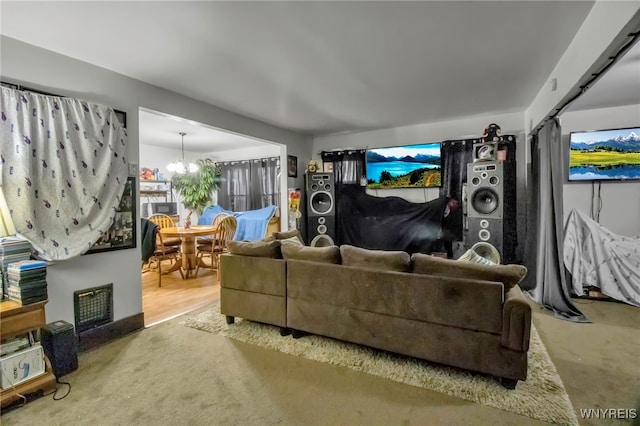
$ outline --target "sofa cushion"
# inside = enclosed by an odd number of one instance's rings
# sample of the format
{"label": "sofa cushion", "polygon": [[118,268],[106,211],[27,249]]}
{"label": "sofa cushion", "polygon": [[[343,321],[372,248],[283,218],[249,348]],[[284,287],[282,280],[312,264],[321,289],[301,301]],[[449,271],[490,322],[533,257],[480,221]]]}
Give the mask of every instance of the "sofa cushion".
{"label": "sofa cushion", "polygon": [[277,259],[282,258],[280,248],[281,244],[280,241],[275,240],[270,242],[264,241],[230,241],[228,244],[229,253],[237,255],[260,257],[275,258]]}
{"label": "sofa cushion", "polygon": [[342,264],[348,266],[361,267],[373,269],[379,269],[389,271],[408,272],[410,268],[410,258],[409,254],[403,251],[393,251],[375,250],[360,248],[348,245],[343,245],[339,248],[342,259]]}
{"label": "sofa cushion", "polygon": [[465,278],[499,282],[503,283],[505,292],[515,286],[525,277],[527,270],[526,266],[513,264],[507,265],[488,265],[469,262],[460,262],[455,260],[439,258],[429,255],[418,253],[411,255],[412,267],[412,271],[415,273],[456,278]]}
{"label": "sofa cushion", "polygon": [[281,247],[283,258],[286,260],[292,259],[301,260],[305,260],[323,263],[340,264],[340,250],[337,246],[317,247],[306,247],[301,245],[289,244],[283,244]]}
{"label": "sofa cushion", "polygon": [[293,230],[282,232],[274,232],[272,235],[278,240],[283,240],[288,239],[293,237],[297,237],[303,245],[305,244],[299,230],[295,229]]}

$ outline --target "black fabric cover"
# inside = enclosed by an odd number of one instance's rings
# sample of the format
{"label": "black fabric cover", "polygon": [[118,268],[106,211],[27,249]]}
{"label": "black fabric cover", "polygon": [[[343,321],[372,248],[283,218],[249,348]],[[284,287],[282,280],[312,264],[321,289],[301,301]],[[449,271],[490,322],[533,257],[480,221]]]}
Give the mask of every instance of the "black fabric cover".
{"label": "black fabric cover", "polygon": [[147,262],[154,252],[156,248],[156,233],[159,231],[160,227],[156,224],[144,218],[141,218],[141,239],[142,243],[141,247],[142,261]]}
{"label": "black fabric cover", "polygon": [[443,235],[442,224],[443,214],[448,198],[443,197],[424,203],[413,203],[396,196],[384,197],[377,197],[371,196],[355,188],[344,186],[337,197],[338,210],[337,225],[337,239],[339,245],[347,244],[362,248],[384,250],[402,250],[410,254],[418,252],[423,253],[431,253],[437,247]]}

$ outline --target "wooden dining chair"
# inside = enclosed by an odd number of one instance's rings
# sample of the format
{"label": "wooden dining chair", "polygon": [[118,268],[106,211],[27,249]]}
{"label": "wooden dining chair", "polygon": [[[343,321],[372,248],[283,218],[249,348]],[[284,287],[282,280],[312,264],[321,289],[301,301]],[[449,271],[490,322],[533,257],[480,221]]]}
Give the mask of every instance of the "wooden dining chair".
{"label": "wooden dining chair", "polygon": [[[158,228],[156,239],[157,244],[153,253],[149,259],[149,262],[155,262],[158,273],[158,286],[161,287],[162,283],[162,262],[166,260],[172,260],[171,267],[176,266],[177,262],[181,262],[179,247],[174,245],[174,246],[164,244],[163,237]],[[176,268],[180,273],[184,280],[184,275],[181,267]]]}
{"label": "wooden dining chair", "polygon": [[[163,214],[154,214],[146,218],[155,223],[162,229],[168,228],[176,226],[173,220],[170,216]],[[181,244],[181,239],[177,237],[173,237],[169,238],[163,238],[163,245],[174,247],[172,246],[179,247]],[[157,241],[157,245],[161,242]]]}
{"label": "wooden dining chair", "polygon": [[[197,258],[195,275],[196,277],[201,264],[204,257],[210,257],[210,269],[218,269],[220,255],[227,250],[227,243],[233,239],[237,226],[237,221],[235,217],[227,214],[227,215],[219,219],[219,223],[217,225],[217,231],[215,235],[209,239],[198,242],[197,249]],[[214,218],[215,223],[216,218]]]}
{"label": "wooden dining chair", "polygon": [[[197,245],[208,245],[212,240],[216,240],[218,237],[217,231],[210,235],[197,238]],[[214,216],[211,220],[210,225],[216,227],[216,230],[224,217],[230,216],[230,213],[220,212]]]}

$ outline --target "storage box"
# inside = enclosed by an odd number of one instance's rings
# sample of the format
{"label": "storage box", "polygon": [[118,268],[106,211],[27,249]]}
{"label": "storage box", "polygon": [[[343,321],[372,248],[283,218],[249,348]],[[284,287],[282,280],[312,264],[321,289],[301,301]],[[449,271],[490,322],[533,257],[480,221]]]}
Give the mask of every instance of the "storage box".
{"label": "storage box", "polygon": [[0,367],[1,373],[0,382],[2,390],[8,389],[21,383],[45,373],[45,362],[43,349],[39,344],[21,351],[4,356],[0,358]]}

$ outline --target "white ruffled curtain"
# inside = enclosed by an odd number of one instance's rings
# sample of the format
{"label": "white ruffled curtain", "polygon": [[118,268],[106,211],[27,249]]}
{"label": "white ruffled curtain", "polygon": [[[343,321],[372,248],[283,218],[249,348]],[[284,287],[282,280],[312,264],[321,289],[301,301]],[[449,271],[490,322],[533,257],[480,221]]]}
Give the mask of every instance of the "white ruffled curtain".
{"label": "white ruffled curtain", "polygon": [[18,234],[29,240],[41,258],[47,260],[65,260],[85,253],[112,224],[128,176],[128,166],[126,157],[127,136],[112,108],[75,99],[47,96],[2,87],[0,133],[2,139],[0,165],[3,191],[8,203]]}

